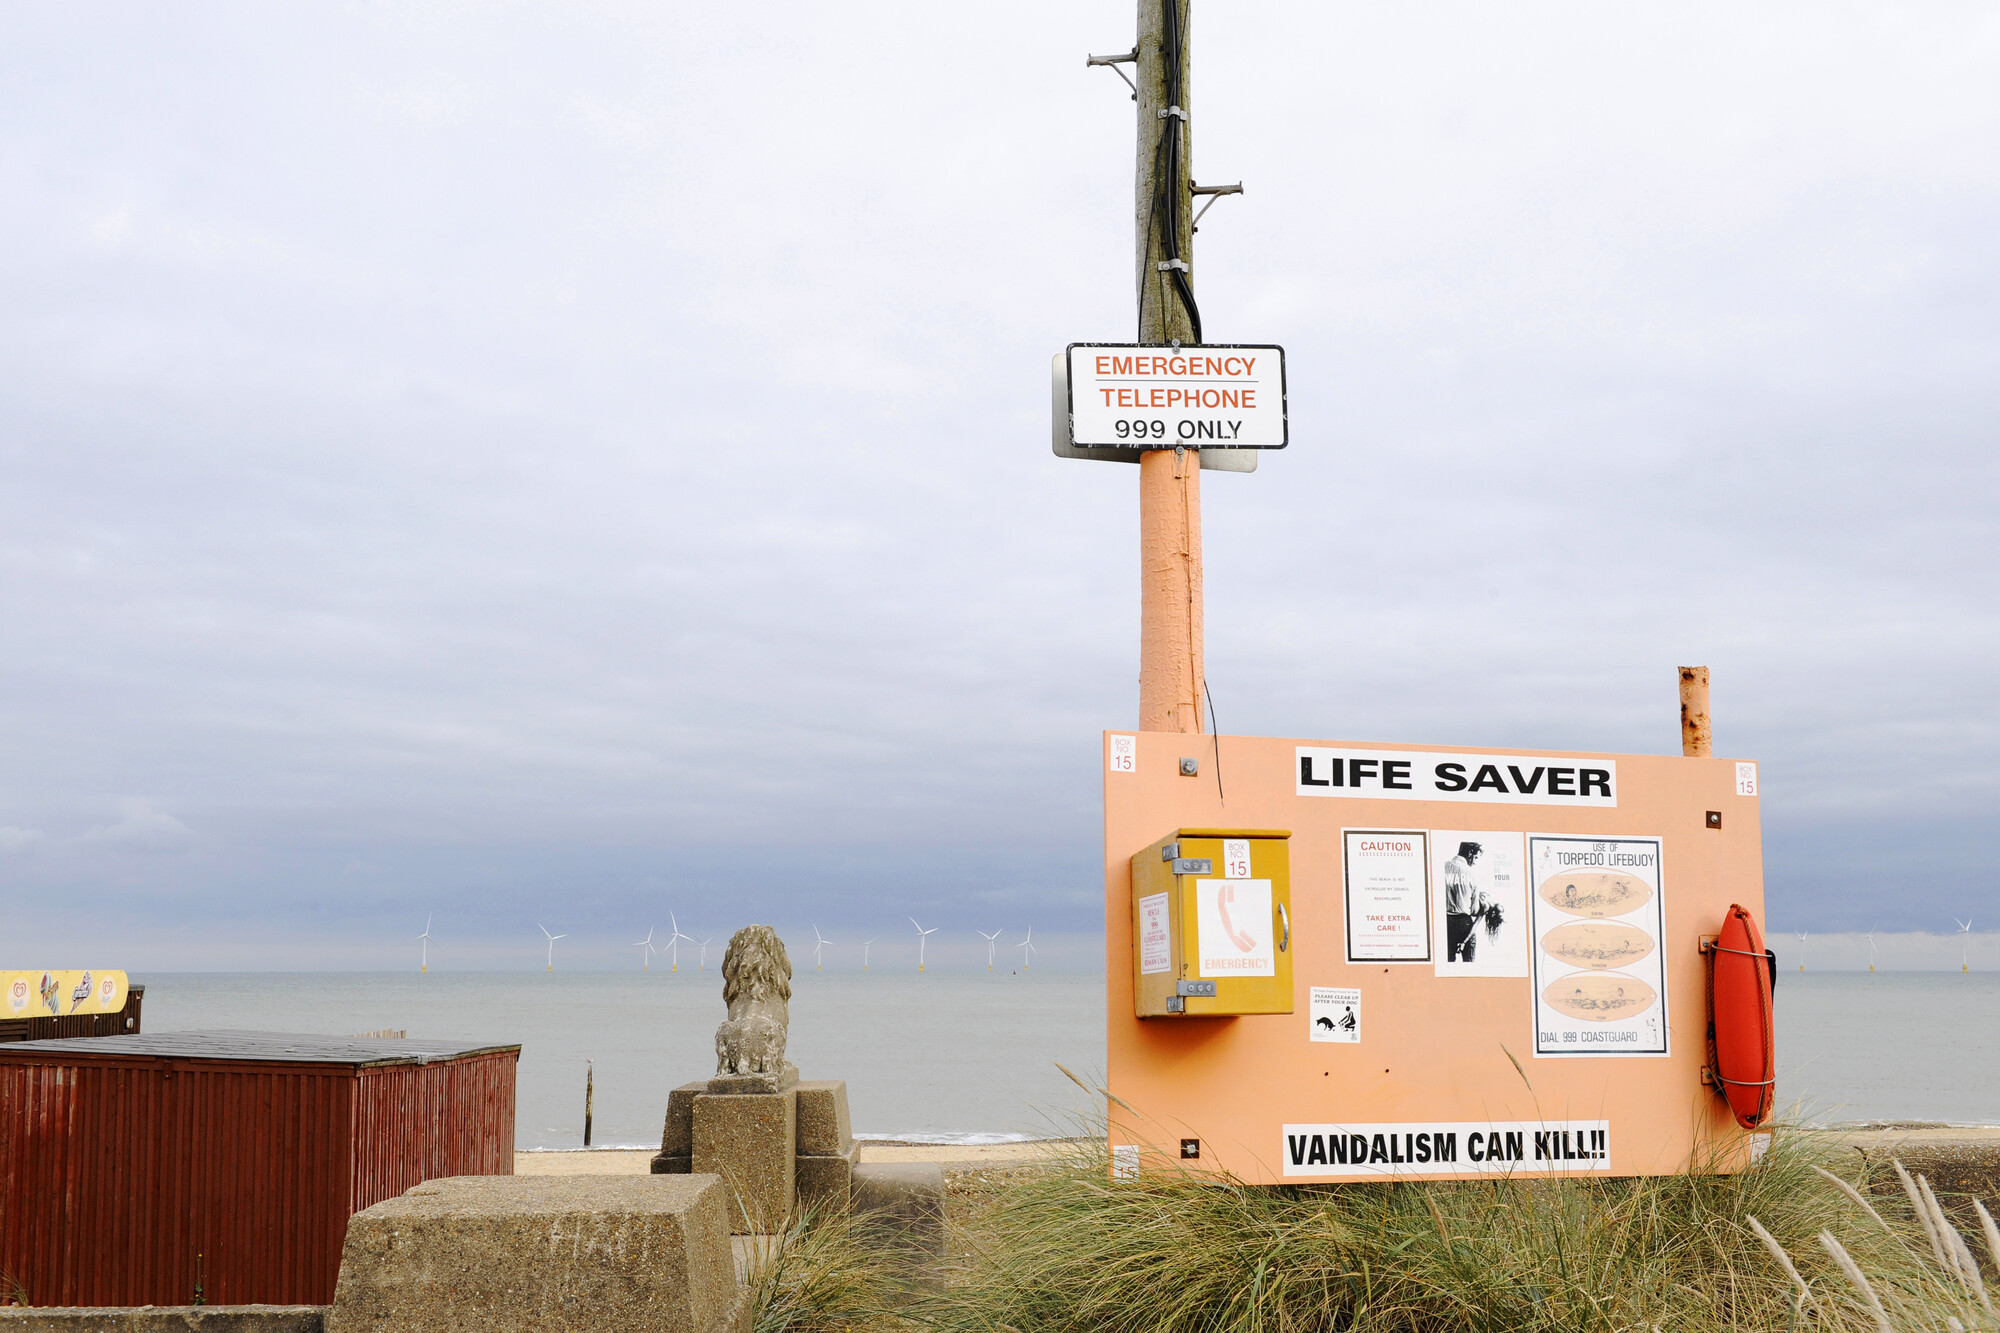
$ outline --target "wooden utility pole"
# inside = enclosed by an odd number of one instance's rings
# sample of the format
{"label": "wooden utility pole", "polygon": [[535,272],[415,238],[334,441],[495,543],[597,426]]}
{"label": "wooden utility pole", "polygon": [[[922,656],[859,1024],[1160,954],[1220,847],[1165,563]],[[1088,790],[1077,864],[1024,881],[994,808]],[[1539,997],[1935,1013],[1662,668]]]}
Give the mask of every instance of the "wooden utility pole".
{"label": "wooden utility pole", "polygon": [[[1192,311],[1188,0],[1138,0],[1135,76],[1138,113],[1136,192],[1138,339],[1141,344],[1192,345],[1201,341],[1198,318]],[[1177,449],[1146,452],[1140,459],[1141,605],[1140,730],[1192,733],[1205,732],[1203,701],[1205,689],[1200,467],[1198,451]]]}

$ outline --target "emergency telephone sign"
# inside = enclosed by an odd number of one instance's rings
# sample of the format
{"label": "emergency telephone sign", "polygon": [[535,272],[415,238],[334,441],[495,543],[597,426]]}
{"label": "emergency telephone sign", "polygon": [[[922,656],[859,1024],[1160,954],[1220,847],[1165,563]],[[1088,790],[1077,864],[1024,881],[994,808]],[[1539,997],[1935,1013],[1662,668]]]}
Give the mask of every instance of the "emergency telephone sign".
{"label": "emergency telephone sign", "polygon": [[1085,448],[1152,449],[1283,449],[1288,442],[1284,350],[1276,345],[1209,345],[1182,347],[1077,343],[1067,347],[1070,444]]}

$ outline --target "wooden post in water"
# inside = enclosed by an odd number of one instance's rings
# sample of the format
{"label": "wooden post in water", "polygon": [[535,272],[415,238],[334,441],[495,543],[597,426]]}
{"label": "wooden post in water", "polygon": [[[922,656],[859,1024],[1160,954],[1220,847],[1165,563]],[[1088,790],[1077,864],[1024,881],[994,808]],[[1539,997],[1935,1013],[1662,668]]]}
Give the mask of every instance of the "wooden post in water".
{"label": "wooden post in water", "polygon": [[1705,666],[1682,666],[1678,668],[1679,680],[1681,728],[1684,757],[1710,757],[1712,753],[1712,735],[1709,705],[1709,668]]}
{"label": "wooden post in water", "polygon": [[587,1149],[591,1145],[594,1090],[594,1063],[587,1060],[585,1109],[584,1118],[583,1145]]}

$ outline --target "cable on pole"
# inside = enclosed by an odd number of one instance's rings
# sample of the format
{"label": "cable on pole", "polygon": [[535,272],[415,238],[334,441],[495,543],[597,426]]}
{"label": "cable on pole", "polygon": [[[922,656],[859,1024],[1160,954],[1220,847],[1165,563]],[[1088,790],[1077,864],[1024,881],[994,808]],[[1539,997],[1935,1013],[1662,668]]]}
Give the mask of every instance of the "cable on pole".
{"label": "cable on pole", "polygon": [[1186,153],[1185,129],[1187,114],[1180,104],[1185,91],[1184,63],[1185,43],[1180,20],[1181,0],[1164,0],[1162,36],[1165,108],[1158,113],[1165,124],[1156,148],[1150,220],[1158,228],[1166,258],[1156,269],[1167,274],[1180,303],[1187,313],[1195,345],[1204,343],[1201,317],[1191,286],[1188,264],[1179,247],[1180,196],[1178,171]]}

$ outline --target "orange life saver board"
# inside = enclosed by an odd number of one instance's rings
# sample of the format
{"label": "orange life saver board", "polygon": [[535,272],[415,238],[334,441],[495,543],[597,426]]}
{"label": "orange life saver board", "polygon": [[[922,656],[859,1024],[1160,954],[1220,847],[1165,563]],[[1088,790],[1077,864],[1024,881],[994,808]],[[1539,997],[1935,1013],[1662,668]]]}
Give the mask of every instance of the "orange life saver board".
{"label": "orange life saver board", "polygon": [[1732,904],[1709,955],[1711,1073],[1714,1084],[1743,1128],[1757,1128],[1770,1114],[1775,1094],[1774,996],[1775,958],[1768,953],[1756,921],[1744,907]]}

